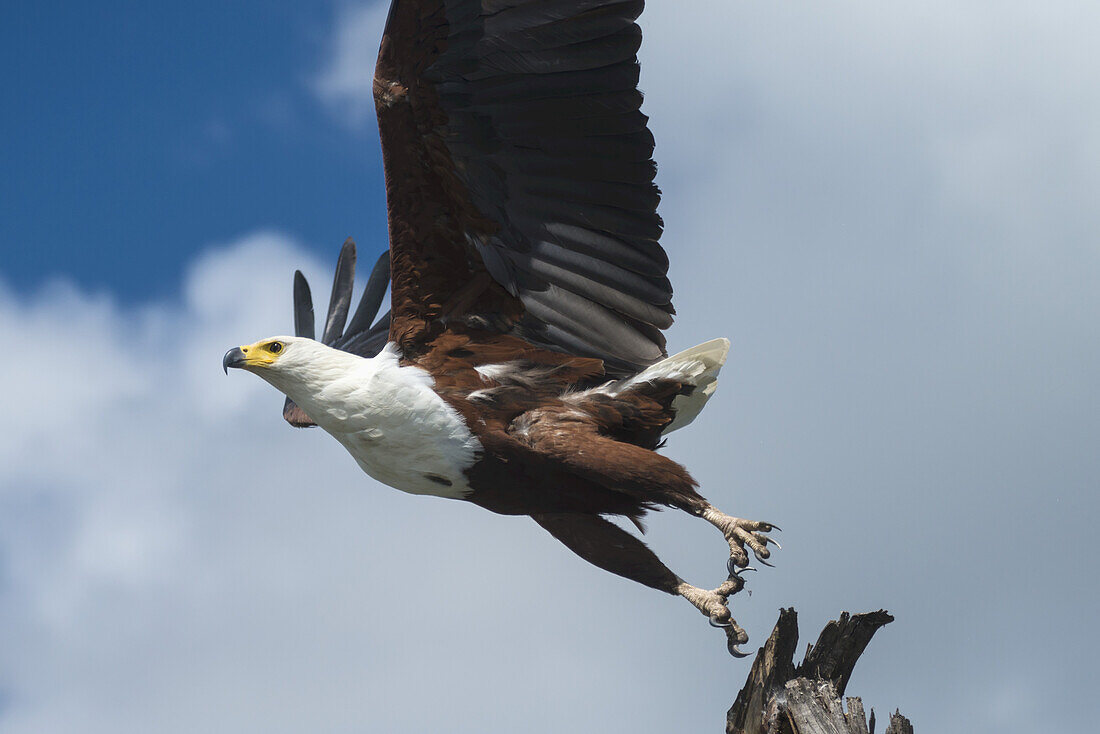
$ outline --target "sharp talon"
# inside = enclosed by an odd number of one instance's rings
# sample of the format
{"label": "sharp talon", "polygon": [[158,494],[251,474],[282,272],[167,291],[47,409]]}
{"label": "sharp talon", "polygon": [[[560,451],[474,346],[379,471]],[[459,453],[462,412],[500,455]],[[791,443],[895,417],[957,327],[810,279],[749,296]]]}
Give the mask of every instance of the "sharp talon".
{"label": "sharp talon", "polygon": [[782,547],[780,543],[769,537],[766,537],[766,541],[765,546],[768,542],[774,545],[779,549],[782,550]]}
{"label": "sharp talon", "polygon": [[747,657],[751,654],[740,650],[737,644],[732,644],[728,644],[728,650],[731,655],[736,658],[743,658]]}
{"label": "sharp talon", "polygon": [[708,619],[711,625],[712,626],[718,628],[728,628],[732,626],[730,621],[723,622],[719,622],[715,617],[709,617]]}
{"label": "sharp talon", "polygon": [[782,528],[781,528],[773,523],[765,523],[770,526],[771,530],[770,530],[766,532],[777,531],[782,531]]}
{"label": "sharp talon", "polygon": [[756,556],[756,560],[763,565],[774,568],[774,564],[771,563],[764,559],[759,556]]}
{"label": "sharp talon", "polygon": [[742,571],[751,571],[756,572],[759,570],[754,567],[748,566],[744,566],[746,567],[739,569]]}
{"label": "sharp talon", "polygon": [[727,569],[730,576],[739,576],[739,571],[741,570],[737,565],[734,558],[730,557],[727,562]]}

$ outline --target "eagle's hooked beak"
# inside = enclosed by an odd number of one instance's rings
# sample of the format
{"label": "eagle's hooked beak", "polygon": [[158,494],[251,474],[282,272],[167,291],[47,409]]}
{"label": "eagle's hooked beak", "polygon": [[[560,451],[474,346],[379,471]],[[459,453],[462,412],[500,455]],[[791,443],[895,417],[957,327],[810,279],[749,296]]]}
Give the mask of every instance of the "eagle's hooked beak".
{"label": "eagle's hooked beak", "polygon": [[234,347],[225,353],[222,363],[224,372],[228,374],[229,367],[238,368],[244,364],[246,358],[245,354],[240,347]]}

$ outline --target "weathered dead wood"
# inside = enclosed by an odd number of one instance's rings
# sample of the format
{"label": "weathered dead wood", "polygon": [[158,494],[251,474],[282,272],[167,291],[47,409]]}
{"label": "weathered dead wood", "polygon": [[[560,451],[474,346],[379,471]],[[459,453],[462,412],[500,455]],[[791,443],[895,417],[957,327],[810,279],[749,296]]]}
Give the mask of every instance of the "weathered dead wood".
{"label": "weathered dead wood", "polygon": [[[770,637],[757,654],[747,680],[727,715],[727,734],[874,734],[875,720],[873,710],[868,724],[860,698],[847,697],[847,711],[841,699],[856,663],[877,630],[894,619],[887,612],[881,611],[851,616],[847,613],[826,625],[815,644],[808,648],[803,662],[796,667],[793,661],[798,641],[797,614],[793,609],[783,609]],[[914,734],[908,719],[895,712],[885,734]]]}

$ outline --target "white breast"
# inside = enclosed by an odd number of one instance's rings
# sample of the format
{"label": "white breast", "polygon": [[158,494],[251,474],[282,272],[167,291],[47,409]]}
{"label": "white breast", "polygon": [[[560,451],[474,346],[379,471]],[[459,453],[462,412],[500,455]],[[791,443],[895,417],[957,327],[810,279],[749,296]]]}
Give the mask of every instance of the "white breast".
{"label": "white breast", "polygon": [[463,498],[471,492],[464,472],[474,464],[482,448],[459,414],[434,392],[432,376],[420,368],[400,366],[395,351],[388,349],[373,359],[359,358],[337,378],[299,403],[315,422],[344,445],[365,472],[379,481],[406,492],[452,498]]}

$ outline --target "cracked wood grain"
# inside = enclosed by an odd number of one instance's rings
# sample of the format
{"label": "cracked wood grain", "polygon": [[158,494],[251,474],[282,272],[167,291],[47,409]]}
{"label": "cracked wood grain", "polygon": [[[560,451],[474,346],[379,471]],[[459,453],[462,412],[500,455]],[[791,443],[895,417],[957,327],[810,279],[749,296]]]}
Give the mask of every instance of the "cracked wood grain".
{"label": "cracked wood grain", "polygon": [[[802,662],[796,666],[793,661],[798,642],[797,613],[792,609],[783,609],[772,633],[755,658],[747,680],[727,714],[726,734],[874,734],[875,718],[873,710],[868,723],[861,700],[856,697],[842,698],[856,663],[877,631],[894,619],[884,611],[853,615],[845,613],[825,626],[815,643],[809,647]],[[912,724],[896,711],[892,716],[885,734],[913,734]]]}

